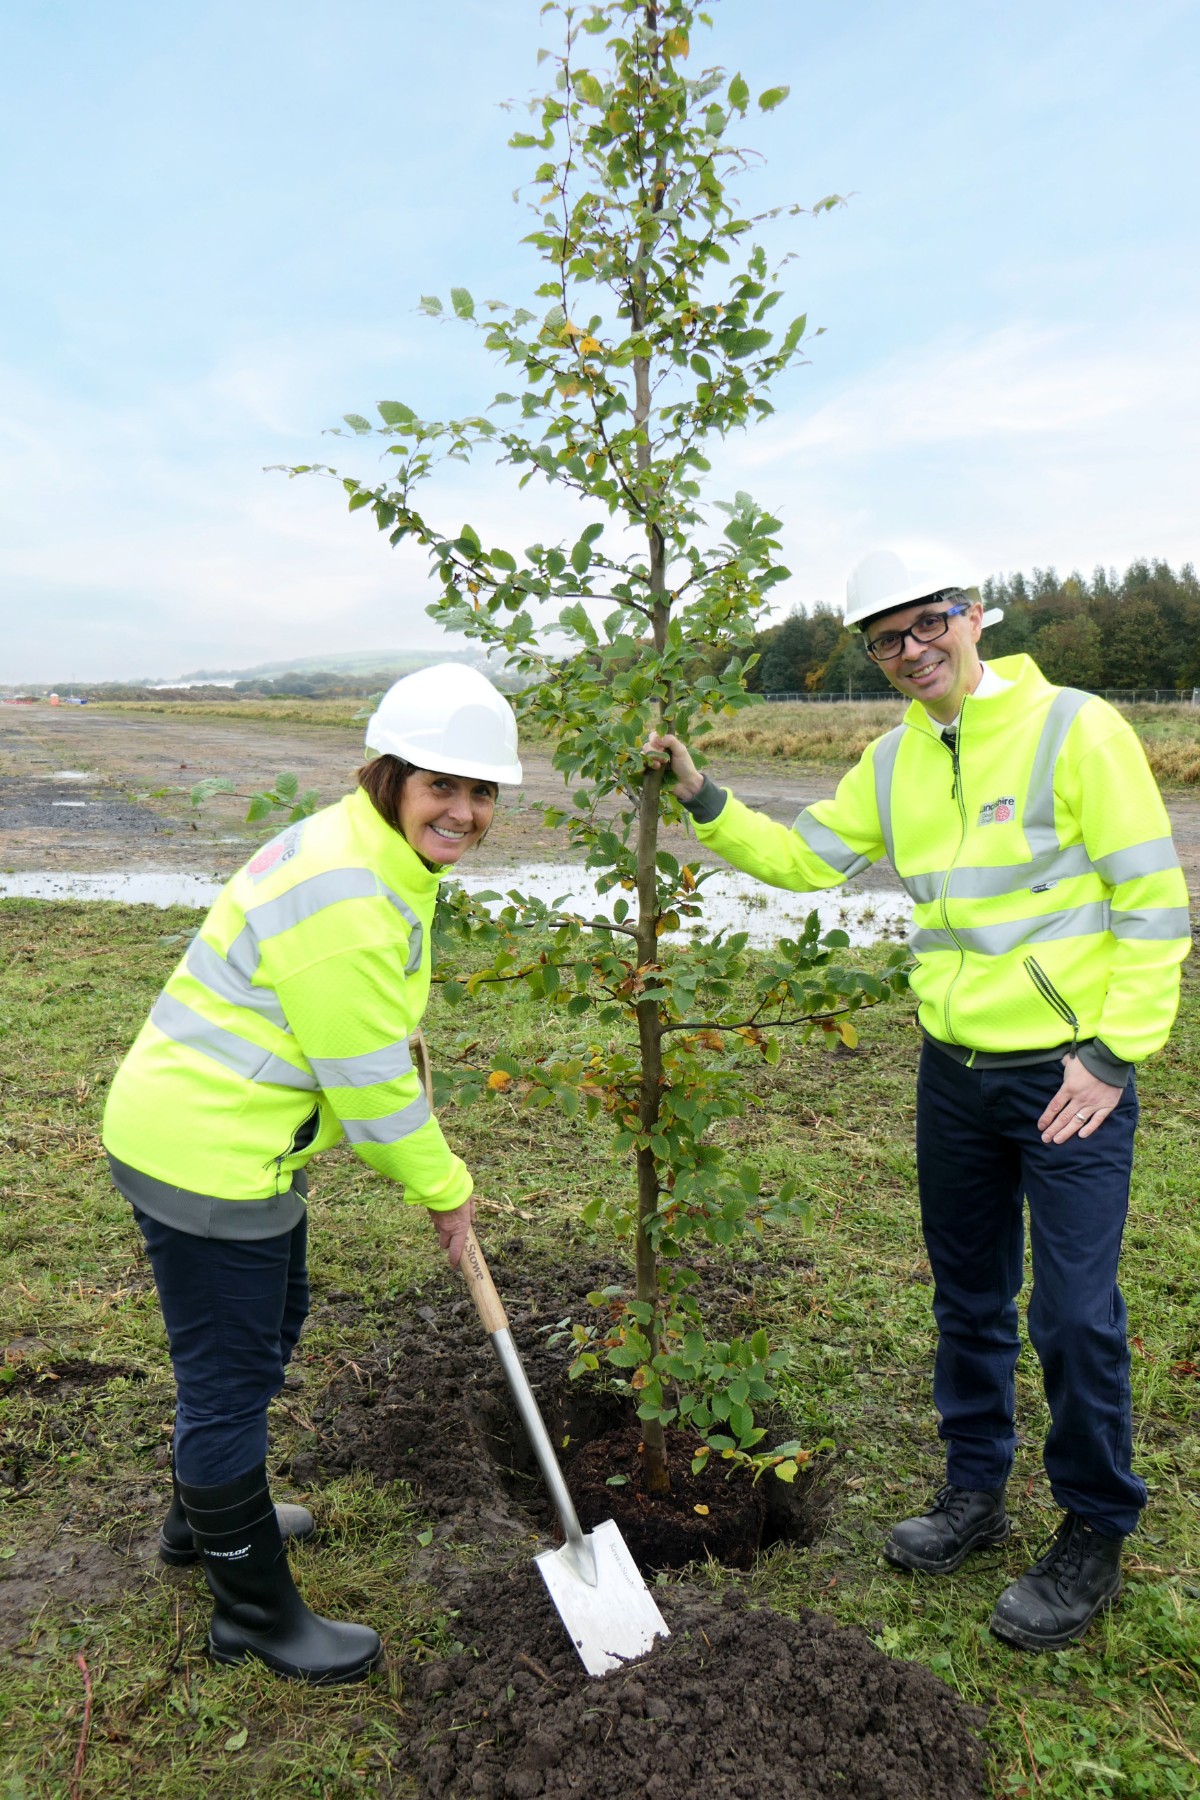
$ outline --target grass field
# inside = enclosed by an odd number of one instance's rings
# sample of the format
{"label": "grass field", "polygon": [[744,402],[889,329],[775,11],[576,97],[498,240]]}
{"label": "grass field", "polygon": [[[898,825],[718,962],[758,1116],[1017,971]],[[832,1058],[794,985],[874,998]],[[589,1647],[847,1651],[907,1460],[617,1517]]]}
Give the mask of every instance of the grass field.
{"label": "grass field", "polygon": [[[0,1210],[0,1571],[14,1578],[75,1564],[30,1596],[21,1628],[0,1651],[0,1797],[292,1797],[406,1793],[396,1745],[418,1725],[404,1703],[405,1669],[443,1649],[455,1628],[412,1565],[426,1521],[411,1491],[358,1476],[313,1490],[323,1544],[294,1556],[308,1600],[338,1616],[368,1618],[386,1635],[392,1673],[364,1687],[322,1692],[207,1663],[203,1648],[207,1612],[196,1576],[160,1571],[149,1547],[169,1481],[164,1465],[173,1400],[161,1321],[127,1208],[109,1188],[97,1138],[105,1088],[197,917],[143,908],[0,903],[0,1064],[3,1098]],[[1144,1529],[1129,1548],[1124,1602],[1075,1649],[1033,1658],[1000,1647],[984,1628],[996,1591],[1023,1567],[1056,1519],[1039,1463],[1045,1419],[1035,1367],[1023,1357],[1018,1400],[1023,1443],[1010,1492],[1018,1537],[945,1581],[898,1576],[878,1556],[890,1520],[921,1507],[942,1470],[930,1400],[930,1289],[918,1231],[912,1140],[917,1037],[906,1005],[863,1019],[859,1055],[790,1049],[775,1070],[755,1062],[753,1112],[725,1126],[773,1172],[799,1170],[812,1200],[811,1224],[781,1229],[754,1261],[751,1305],[791,1361],[780,1399],[798,1437],[837,1443],[824,1462],[831,1507],[825,1534],[811,1549],[778,1548],[747,1577],[707,1571],[785,1613],[809,1606],[864,1627],[886,1653],[924,1661],[987,1715],[994,1795],[1160,1799],[1200,1793],[1200,1320],[1195,1182],[1200,1128],[1194,1073],[1200,1051],[1200,981],[1187,969],[1183,1013],[1170,1046],[1143,1075],[1141,1145],[1126,1245],[1138,1464],[1153,1494]],[[386,1340],[390,1297],[437,1266],[432,1231],[342,1149],[316,1170],[311,1211],[314,1317],[298,1351],[303,1401],[288,1394],[272,1420],[275,1446],[289,1452],[306,1441],[305,1413],[351,1358]],[[602,1131],[499,1100],[445,1116],[448,1135],[476,1172],[484,1234],[521,1215],[527,1257],[548,1268],[583,1242],[579,1206],[630,1173],[610,1160]],[[435,998],[426,1022],[436,1055],[468,1029],[482,1057],[525,1040],[549,1048],[576,1028],[508,994],[451,1013]],[[84,1661],[93,1692],[82,1785],[71,1782],[84,1722]],[[331,1294],[356,1297],[353,1317],[323,1305]],[[0,1642],[15,1613],[0,1580]]]}
{"label": "grass field", "polygon": [[[898,723],[904,710],[898,701],[828,704],[783,703],[752,705],[721,724],[702,741],[707,755],[848,768],[871,741]],[[104,711],[176,715],[198,719],[236,718],[348,727],[361,725],[366,703],[358,700],[251,699],[214,701],[109,702]],[[1190,786],[1200,781],[1200,707],[1141,705],[1121,708],[1137,730],[1157,779],[1166,786]],[[550,747],[527,728],[523,740],[533,747]]]}

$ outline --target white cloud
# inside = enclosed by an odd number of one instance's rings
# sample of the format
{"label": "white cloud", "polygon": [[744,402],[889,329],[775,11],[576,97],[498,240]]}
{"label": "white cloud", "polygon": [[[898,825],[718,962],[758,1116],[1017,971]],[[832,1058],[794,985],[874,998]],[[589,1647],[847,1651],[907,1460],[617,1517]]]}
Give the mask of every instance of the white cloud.
{"label": "white cloud", "polygon": [[1014,325],[975,337],[936,341],[868,369],[805,417],[793,408],[734,445],[723,462],[726,479],[743,483],[784,518],[785,556],[797,579],[782,591],[782,609],[820,599],[840,602],[847,570],[864,551],[884,543],[899,550],[919,577],[959,573],[977,575],[1049,565],[1061,568],[1124,565],[1138,556],[1160,556],[1176,564],[1195,558],[1199,547],[1193,488],[1200,427],[1200,328],[1190,321],[1168,321],[1145,341],[1118,342],[1089,333]]}

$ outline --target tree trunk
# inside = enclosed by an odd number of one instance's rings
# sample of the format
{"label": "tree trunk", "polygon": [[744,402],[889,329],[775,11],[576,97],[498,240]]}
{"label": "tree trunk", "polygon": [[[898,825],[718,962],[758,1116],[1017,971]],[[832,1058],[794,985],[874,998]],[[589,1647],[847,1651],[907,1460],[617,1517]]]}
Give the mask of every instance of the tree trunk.
{"label": "tree trunk", "polygon": [[[658,915],[656,900],[656,863],[662,771],[647,771],[641,789],[636,860],[638,963],[643,971],[658,960]],[[637,1298],[655,1308],[645,1332],[654,1357],[659,1352],[657,1255],[647,1233],[647,1225],[657,1215],[660,1188],[655,1156],[649,1148],[637,1151],[638,1210],[635,1249]],[[657,997],[649,996],[638,1004],[640,1062],[639,1127],[643,1137],[657,1131],[662,1077],[662,1023]],[[665,648],[670,605],[666,590],[666,556],[663,535],[652,517],[653,487],[648,479],[638,483],[647,537],[653,640],[659,655]],[[643,433],[637,451],[638,475],[649,476],[652,459],[650,439],[651,383],[650,358],[634,358],[635,396],[634,418]],[[663,1427],[658,1420],[643,1421],[645,1483],[650,1493],[666,1493],[670,1487]],[[631,281],[631,324],[635,333],[645,329],[647,314],[646,266],[640,254]],[[661,210],[664,174],[660,157],[653,168],[647,200],[652,211]],[[657,8],[652,0],[644,8],[649,32],[657,30]],[[650,54],[652,72],[657,72],[657,47]],[[660,698],[660,724],[665,704]]]}

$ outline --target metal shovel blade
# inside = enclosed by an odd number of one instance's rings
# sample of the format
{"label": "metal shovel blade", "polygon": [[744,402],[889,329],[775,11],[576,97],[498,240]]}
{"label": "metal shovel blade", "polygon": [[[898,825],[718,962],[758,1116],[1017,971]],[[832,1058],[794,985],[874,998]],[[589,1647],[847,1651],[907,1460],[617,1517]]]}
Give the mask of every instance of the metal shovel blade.
{"label": "metal shovel blade", "polygon": [[[511,1333],[508,1318],[473,1230],[469,1229],[463,1242],[459,1267],[504,1372],[567,1539],[560,1549],[540,1554],[535,1558],[555,1606],[589,1675],[602,1675],[648,1652],[657,1637],[669,1637],[668,1629],[614,1521],[607,1521],[584,1534]],[[432,1076],[427,1050],[419,1030],[410,1034],[410,1052],[432,1111]]]}
{"label": "metal shovel blade", "polygon": [[657,1637],[669,1637],[668,1628],[614,1521],[608,1519],[583,1537],[593,1556],[595,1576],[594,1586],[580,1570],[578,1557],[571,1543],[534,1557],[555,1606],[588,1674],[601,1676],[648,1652]]}

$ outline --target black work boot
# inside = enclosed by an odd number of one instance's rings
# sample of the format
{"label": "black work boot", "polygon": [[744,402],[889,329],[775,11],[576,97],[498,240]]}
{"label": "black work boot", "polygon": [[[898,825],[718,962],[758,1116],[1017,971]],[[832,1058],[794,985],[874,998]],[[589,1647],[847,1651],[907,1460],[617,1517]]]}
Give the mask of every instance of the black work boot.
{"label": "black work boot", "polygon": [[215,1604],[209,1632],[209,1651],[219,1662],[234,1663],[252,1656],[287,1677],[324,1685],[355,1681],[365,1676],[381,1655],[381,1638],[367,1626],[337,1623],[315,1615],[305,1605],[293,1583],[262,1464],[247,1475],[213,1488],[179,1484],[182,1502]]}
{"label": "black work boot", "polygon": [[1115,1604],[1121,1593],[1120,1566],[1123,1538],[1106,1536],[1088,1525],[1081,1516],[1068,1512],[1051,1540],[1028,1571],[1001,1593],[989,1623],[991,1631],[1002,1640],[1030,1650],[1059,1649],[1081,1635],[1095,1616]]}
{"label": "black work boot", "polygon": [[[172,1459],[172,1502],[158,1535],[158,1549],[161,1560],[173,1566],[189,1565],[200,1559],[188,1524]],[[286,1540],[305,1541],[313,1536],[315,1529],[313,1517],[305,1507],[291,1503],[276,1503],[275,1510],[281,1536]]]}
{"label": "black work boot", "polygon": [[975,1548],[1000,1543],[1010,1535],[1011,1525],[1005,1511],[1003,1486],[996,1490],[975,1490],[947,1484],[937,1492],[932,1506],[926,1513],[896,1523],[882,1551],[887,1560],[900,1567],[938,1574],[954,1572]]}

